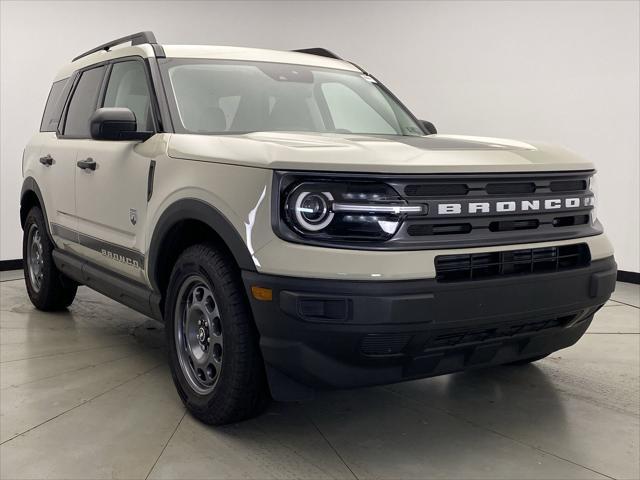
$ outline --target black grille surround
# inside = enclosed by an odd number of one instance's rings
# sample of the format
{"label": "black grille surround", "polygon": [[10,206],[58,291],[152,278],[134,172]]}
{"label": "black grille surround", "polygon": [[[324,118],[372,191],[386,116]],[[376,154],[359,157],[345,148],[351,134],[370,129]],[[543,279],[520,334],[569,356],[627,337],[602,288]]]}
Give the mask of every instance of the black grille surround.
{"label": "black grille surround", "polygon": [[[602,233],[600,224],[591,224],[590,214],[593,207],[585,204],[585,199],[593,195],[588,189],[589,178],[594,172],[535,173],[483,175],[433,175],[412,179],[390,182],[392,187],[403,194],[408,203],[426,203],[429,208],[428,214],[422,217],[416,216],[407,217],[393,240],[409,247],[420,245],[424,248],[454,248],[506,244],[530,243],[583,237]],[[524,202],[538,202],[543,207],[545,200],[572,199],[580,203],[580,208],[561,208],[546,210],[529,210],[523,211],[519,208],[514,212],[496,212],[493,207],[499,202],[514,202],[519,206]],[[437,210],[440,204],[461,206],[461,214],[439,215]],[[473,205],[489,203],[493,210],[488,213],[468,213]]]}
{"label": "black grille surround", "polygon": [[[307,172],[278,172],[274,175],[272,221],[274,232],[286,241],[337,248],[368,250],[414,250],[447,249],[546,242],[586,237],[601,234],[603,230],[600,222],[591,223],[591,217],[593,192],[589,191],[589,179],[596,171],[500,173],[492,174],[442,174],[398,175]],[[282,200],[279,195],[292,184],[301,180],[363,183],[370,182],[383,183],[392,187],[406,204],[424,206],[426,213],[405,215],[393,237],[384,241],[361,241],[323,238],[316,241],[312,236],[302,237],[288,227],[282,218]],[[460,213],[448,215],[438,214],[440,204],[460,204]],[[513,202],[518,206],[514,211],[496,211],[498,202]],[[474,204],[490,203],[490,212],[477,211],[469,213]],[[537,203],[543,207],[538,210],[520,207],[525,204]],[[552,202],[558,208],[544,209],[545,200]],[[575,207],[567,208],[567,201],[578,203]]]}

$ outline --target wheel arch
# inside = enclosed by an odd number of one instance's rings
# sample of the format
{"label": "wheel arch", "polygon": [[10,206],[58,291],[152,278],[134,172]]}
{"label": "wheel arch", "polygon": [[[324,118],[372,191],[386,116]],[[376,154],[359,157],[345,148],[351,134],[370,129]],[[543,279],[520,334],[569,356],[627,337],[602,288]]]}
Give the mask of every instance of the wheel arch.
{"label": "wheel arch", "polygon": [[164,296],[166,287],[171,270],[180,253],[185,248],[201,241],[210,241],[227,251],[241,270],[257,271],[252,257],[243,239],[231,222],[215,207],[201,200],[190,198],[177,200],[163,212],[155,225],[149,246],[147,265],[149,280],[154,290]]}
{"label": "wheel arch", "polygon": [[20,196],[20,224],[24,229],[26,218],[29,212],[34,206],[38,206],[42,211],[49,236],[51,237],[50,227],[45,205],[41,191],[36,181],[33,177],[28,177],[24,179]]}

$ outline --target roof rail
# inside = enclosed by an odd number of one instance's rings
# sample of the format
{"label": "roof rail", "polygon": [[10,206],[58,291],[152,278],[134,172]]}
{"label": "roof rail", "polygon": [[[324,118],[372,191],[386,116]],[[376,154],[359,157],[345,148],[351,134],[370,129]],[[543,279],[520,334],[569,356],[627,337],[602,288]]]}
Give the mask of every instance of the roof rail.
{"label": "roof rail", "polygon": [[103,50],[108,51],[110,48],[124,43],[131,42],[131,45],[150,44],[157,44],[155,36],[151,31],[145,31],[132,34],[106,43],[94,48],[75,57],[72,62],[89,55]]}
{"label": "roof rail", "polygon": [[318,47],[313,47],[315,48],[297,49],[292,51],[296,52],[310,54],[320,56],[337,59],[342,61],[343,59],[331,51],[324,48]]}

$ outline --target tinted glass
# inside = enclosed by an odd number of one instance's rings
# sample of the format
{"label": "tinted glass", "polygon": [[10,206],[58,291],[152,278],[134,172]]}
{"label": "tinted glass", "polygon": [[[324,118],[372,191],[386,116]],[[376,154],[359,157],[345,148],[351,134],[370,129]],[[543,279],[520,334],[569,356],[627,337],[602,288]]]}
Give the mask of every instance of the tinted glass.
{"label": "tinted glass", "polygon": [[103,106],[106,107],[125,107],[131,109],[135,115],[137,123],[137,131],[154,131],[151,109],[150,94],[147,81],[145,69],[143,63],[138,61],[128,61],[114,64],[110,75]]}
{"label": "tinted glass", "polygon": [[65,125],[64,134],[70,136],[88,138],[90,137],[90,132],[89,119],[96,109],[100,87],[105,70],[104,66],[83,72],[70,102]]}
{"label": "tinted glass", "polygon": [[53,132],[57,130],[58,124],[64,103],[66,99],[70,85],[69,79],[65,79],[54,83],[50,91],[45,108],[40,128],[40,132]]}
{"label": "tinted glass", "polygon": [[255,131],[301,131],[349,134],[423,135],[422,130],[405,110],[371,77],[358,72],[298,65],[261,62],[219,61],[170,59],[163,63],[163,72],[172,90],[169,94],[179,121],[178,130],[196,133],[243,133]]}

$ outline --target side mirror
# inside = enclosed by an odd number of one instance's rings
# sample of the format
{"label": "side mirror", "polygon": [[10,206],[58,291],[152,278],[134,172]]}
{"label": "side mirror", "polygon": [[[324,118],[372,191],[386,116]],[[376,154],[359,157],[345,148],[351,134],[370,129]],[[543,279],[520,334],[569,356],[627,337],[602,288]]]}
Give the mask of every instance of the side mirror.
{"label": "side mirror", "polygon": [[151,132],[137,132],[137,124],[135,114],[128,108],[109,107],[107,108],[98,108],[90,118],[90,129],[91,137],[96,140],[145,140],[154,134]]}
{"label": "side mirror", "polygon": [[431,122],[425,120],[421,120],[422,125],[425,131],[429,134],[437,134],[437,130],[434,124]]}

